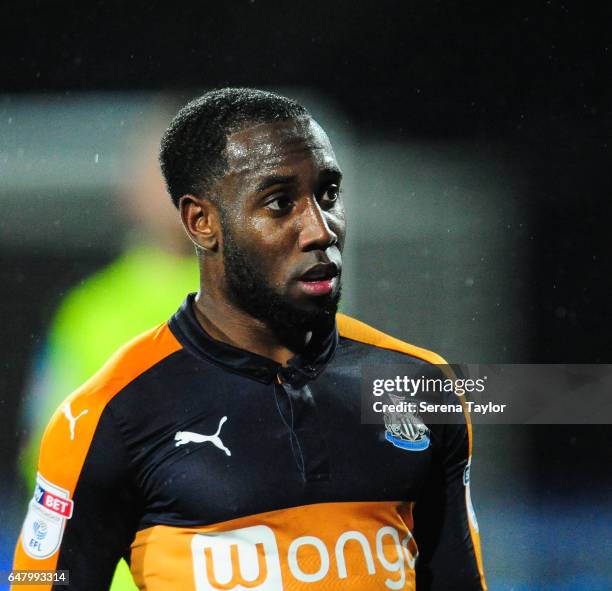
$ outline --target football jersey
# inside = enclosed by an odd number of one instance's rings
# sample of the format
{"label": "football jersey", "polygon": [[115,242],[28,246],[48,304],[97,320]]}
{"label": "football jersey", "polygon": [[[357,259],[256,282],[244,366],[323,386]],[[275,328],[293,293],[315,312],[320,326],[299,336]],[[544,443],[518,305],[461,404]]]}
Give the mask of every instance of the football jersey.
{"label": "football jersey", "polygon": [[69,570],[70,590],[107,590],[119,558],[127,559],[137,586],[150,591],[259,590],[263,591],[331,589],[486,590],[479,545],[478,527],[471,505],[469,486],[471,431],[468,416],[458,424],[429,426],[401,445],[383,425],[362,423],[360,388],[362,367],[406,363],[422,374],[440,376],[440,356],[399,341],[339,313],[333,326],[313,335],[306,349],[283,366],[272,360],[213,339],[202,329],[193,312],[193,293],[170,320],[127,344],[91,379],[64,401],[51,420],[42,441],[36,486],[17,546],[14,569]]}

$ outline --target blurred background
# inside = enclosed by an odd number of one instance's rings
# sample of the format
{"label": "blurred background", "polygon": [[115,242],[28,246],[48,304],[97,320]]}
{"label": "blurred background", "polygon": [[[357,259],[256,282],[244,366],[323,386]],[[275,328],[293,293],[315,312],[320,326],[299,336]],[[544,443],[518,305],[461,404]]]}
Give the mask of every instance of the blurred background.
{"label": "blurred background", "polygon": [[[246,85],[278,91],[301,101],[327,129],[344,170],[348,233],[343,311],[458,363],[608,363],[612,362],[610,243],[612,92],[610,53],[612,8],[607,3],[549,2],[488,3],[359,1],[291,3],[244,0],[187,4],[91,2],[75,10],[68,2],[6,2],[0,29],[2,79],[0,101],[0,337],[0,570],[8,568],[31,488],[29,484],[40,430],[60,400],[96,370],[117,345],[167,317],[197,285],[195,263],[162,186],[155,160],[159,136],[179,106],[209,88]],[[472,496],[479,518],[487,578],[491,590],[612,590],[612,433],[609,425],[573,426],[569,416],[567,426],[475,426]]]}

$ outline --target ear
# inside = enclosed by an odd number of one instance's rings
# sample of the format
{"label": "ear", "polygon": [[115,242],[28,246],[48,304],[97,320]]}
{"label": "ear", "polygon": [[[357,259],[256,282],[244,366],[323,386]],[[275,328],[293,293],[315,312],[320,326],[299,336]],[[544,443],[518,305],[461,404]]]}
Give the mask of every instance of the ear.
{"label": "ear", "polygon": [[211,252],[216,251],[219,245],[220,225],[219,212],[217,206],[208,199],[189,194],[181,197],[179,201],[179,208],[182,222],[191,241],[198,247]]}

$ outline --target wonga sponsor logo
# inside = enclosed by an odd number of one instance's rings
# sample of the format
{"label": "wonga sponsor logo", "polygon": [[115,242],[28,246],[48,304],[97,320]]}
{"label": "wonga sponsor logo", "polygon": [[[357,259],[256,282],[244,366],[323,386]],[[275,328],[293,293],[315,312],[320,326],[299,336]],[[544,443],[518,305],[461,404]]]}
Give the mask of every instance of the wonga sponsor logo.
{"label": "wonga sponsor logo", "polygon": [[348,579],[357,573],[362,581],[364,576],[372,577],[372,585],[384,585],[387,589],[397,590],[405,588],[408,573],[413,571],[418,553],[411,532],[402,534],[393,526],[383,526],[377,530],[373,540],[369,540],[362,532],[354,530],[341,532],[331,549],[320,537],[309,535],[301,536],[291,541],[285,551],[280,550],[273,530],[266,526],[261,525],[228,531],[194,535],[191,545],[196,591],[283,591],[283,575],[293,580],[289,588],[296,588],[296,582],[313,584],[313,588],[325,582],[338,584],[342,579]]}
{"label": "wonga sponsor logo", "polygon": [[193,558],[196,591],[242,590],[267,591],[283,591],[277,544],[273,531],[268,526],[254,526],[226,532],[195,535],[191,545]]}

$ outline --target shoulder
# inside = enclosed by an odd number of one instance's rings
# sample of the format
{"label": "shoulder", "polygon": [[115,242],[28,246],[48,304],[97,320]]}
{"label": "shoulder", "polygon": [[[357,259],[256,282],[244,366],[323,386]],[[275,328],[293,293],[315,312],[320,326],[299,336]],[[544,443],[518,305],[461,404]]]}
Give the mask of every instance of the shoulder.
{"label": "shoulder", "polygon": [[411,344],[391,336],[370,326],[363,322],[345,315],[338,313],[336,317],[338,332],[340,337],[382,349],[394,351],[408,355],[422,360],[431,364],[440,365],[446,365],[447,363],[444,358],[434,352]]}
{"label": "shoulder", "polygon": [[[376,348],[396,352],[437,367],[431,369],[444,379],[455,380],[456,376],[453,369],[443,357],[432,351],[411,344],[391,336],[360,321],[340,313],[335,316],[340,339],[347,339]],[[462,435],[456,439],[456,444],[466,443],[468,457],[471,456],[472,446],[472,433],[470,417],[463,397],[458,397],[463,409],[462,421],[454,427],[459,429]],[[444,403],[457,402],[454,392],[448,392],[443,394],[445,398]]]}
{"label": "shoulder", "polygon": [[96,374],[63,401],[50,420],[43,437],[39,462],[39,470],[48,479],[54,482],[63,482],[65,488],[71,490],[76,482],[72,480],[79,472],[91,445],[109,402],[135,379],[181,348],[167,324],[163,323],[140,335],[121,347]]}
{"label": "shoulder", "polygon": [[119,348],[98,371],[68,398],[68,402],[85,402],[97,405],[105,405],[115,395],[133,380],[170,355],[182,348],[170,330],[166,321],[134,338]]}

